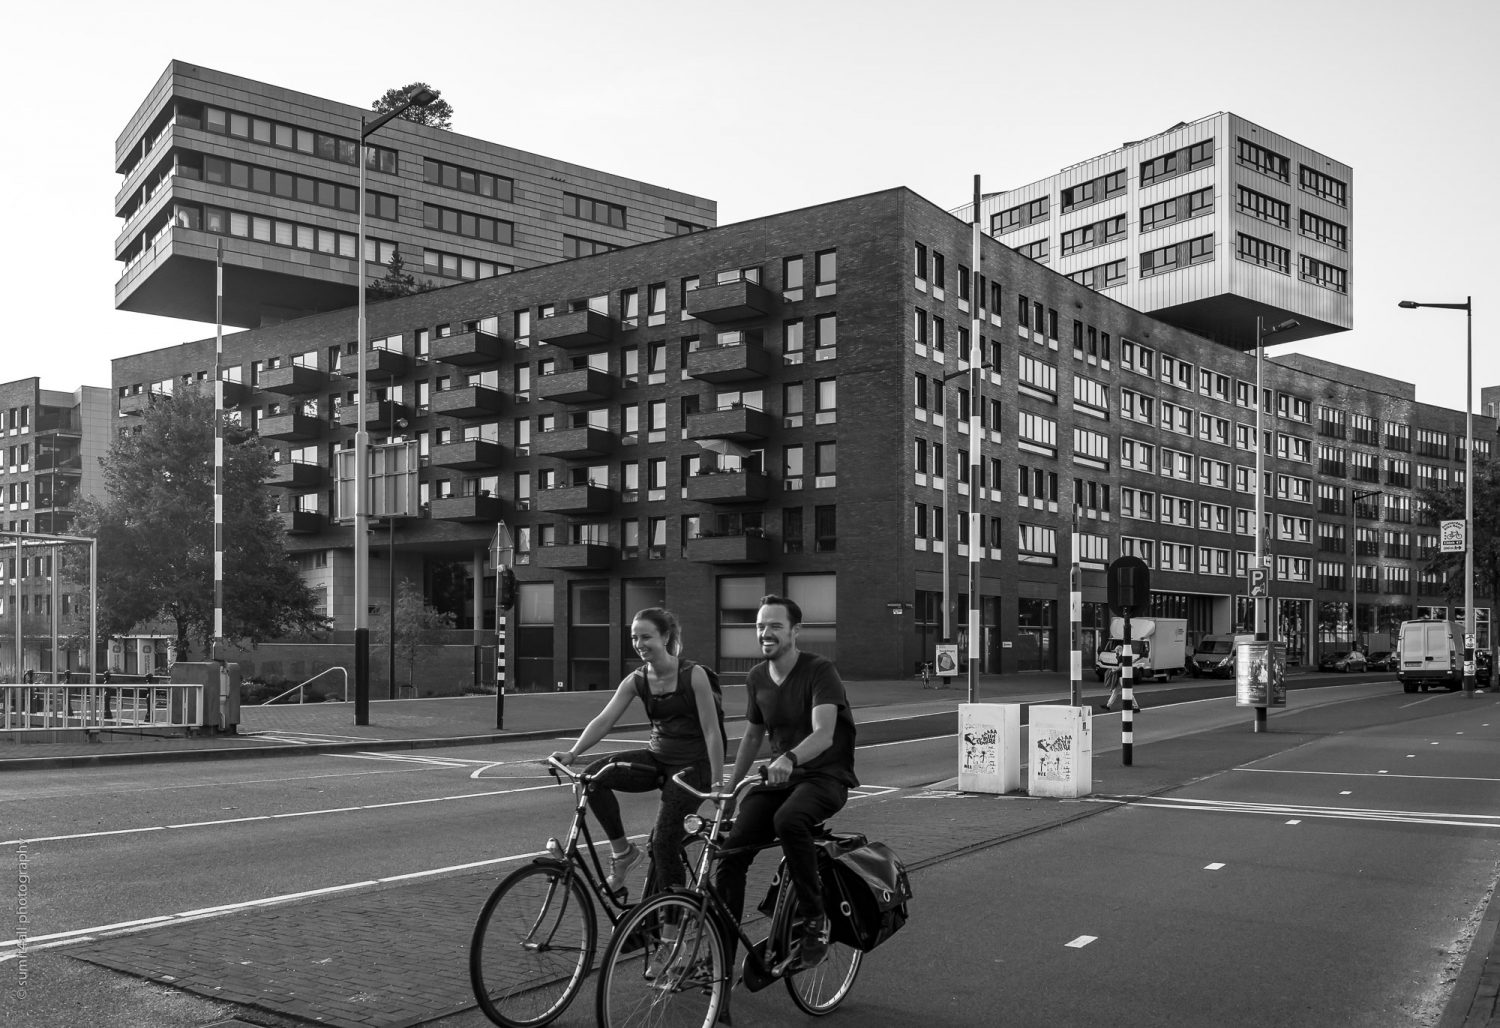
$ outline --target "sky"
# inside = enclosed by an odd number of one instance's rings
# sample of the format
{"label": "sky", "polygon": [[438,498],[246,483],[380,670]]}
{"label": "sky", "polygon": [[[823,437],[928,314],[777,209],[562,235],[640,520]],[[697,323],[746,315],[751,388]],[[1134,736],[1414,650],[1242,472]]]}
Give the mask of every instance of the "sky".
{"label": "sky", "polygon": [[1179,0],[924,0],[761,0],[743,5],[644,0],[451,0],[443,4],[264,0],[252,5],[62,0],[22,6],[10,15],[0,54],[21,102],[10,104],[0,187],[10,197],[1,249],[10,341],[0,347],[0,383],[37,375],[48,390],[110,385],[110,359],[212,335],[214,327],[115,310],[114,140],[172,58],[364,107],[389,88],[426,80],[453,106],[455,131],[717,200],[721,225],[903,185],[948,209],[968,201],[976,173],[987,193],[1023,185],[1131,141],[1219,111],[1231,111],[1351,166],[1354,330],[1267,352],[1299,352],[1416,384],[1418,401],[1464,409],[1464,313],[1397,309],[1397,301],[1474,302],[1474,407],[1481,386],[1500,384],[1495,252],[1500,212],[1486,185],[1500,169],[1500,77],[1494,47],[1500,16],[1495,0],[1266,0],[1253,4]]}

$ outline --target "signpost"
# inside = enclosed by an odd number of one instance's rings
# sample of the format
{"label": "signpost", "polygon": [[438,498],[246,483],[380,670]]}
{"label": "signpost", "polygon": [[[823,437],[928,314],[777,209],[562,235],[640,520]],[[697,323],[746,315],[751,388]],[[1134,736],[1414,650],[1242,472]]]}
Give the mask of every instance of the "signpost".
{"label": "signpost", "polygon": [[504,521],[497,522],[490,550],[491,565],[495,568],[496,580],[496,611],[495,618],[496,640],[496,684],[497,688],[496,721],[496,730],[504,730],[504,703],[508,673],[507,646],[507,626],[509,606],[514,603],[514,596],[506,593],[514,593],[514,575],[508,566],[513,557],[513,543],[510,533]]}
{"label": "signpost", "polygon": [[1148,610],[1150,597],[1150,572],[1148,567],[1139,557],[1125,556],[1112,561],[1107,570],[1107,602],[1111,613],[1123,619],[1122,645],[1118,664],[1120,676],[1122,703],[1122,762],[1125,767],[1133,764],[1133,717],[1134,713],[1133,686],[1133,657],[1130,634],[1132,610]]}

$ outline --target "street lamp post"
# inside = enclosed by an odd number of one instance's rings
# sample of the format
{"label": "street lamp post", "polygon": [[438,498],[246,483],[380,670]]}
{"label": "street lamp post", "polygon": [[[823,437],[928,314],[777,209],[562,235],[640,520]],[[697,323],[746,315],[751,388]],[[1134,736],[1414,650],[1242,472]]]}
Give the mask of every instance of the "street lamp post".
{"label": "street lamp post", "polygon": [[[1255,484],[1254,564],[1256,568],[1265,568],[1265,532],[1264,439],[1262,423],[1264,405],[1262,379],[1263,352],[1266,337],[1298,327],[1301,323],[1294,319],[1288,319],[1268,328],[1264,327],[1262,317],[1258,315],[1256,320],[1255,407]],[[1258,641],[1267,638],[1262,602],[1269,601],[1270,587],[1264,600],[1258,597],[1252,598],[1254,613],[1254,631]]]}
{"label": "street lamp post", "polygon": [[360,726],[369,724],[369,629],[368,618],[369,596],[369,437],[366,420],[366,365],[365,258],[366,158],[364,141],[386,124],[413,106],[426,106],[438,97],[428,88],[418,88],[404,102],[368,122],[362,116],[359,152],[357,156],[358,181],[357,200],[357,400],[356,405],[357,427],[355,439],[354,540],[355,707],[355,724]]}
{"label": "street lamp post", "polygon": [[1474,560],[1473,465],[1473,400],[1472,294],[1462,303],[1435,303],[1404,300],[1397,305],[1403,309],[1434,308],[1462,310],[1466,312],[1467,333],[1466,366],[1465,510],[1465,565],[1464,572],[1465,628],[1463,689],[1466,696],[1472,698],[1476,691],[1475,662]]}
{"label": "street lamp post", "polygon": [[1383,495],[1383,491],[1377,490],[1354,492],[1351,486],[1350,515],[1350,541],[1352,596],[1351,619],[1351,649],[1358,649],[1358,564],[1356,510],[1357,504],[1361,499]]}

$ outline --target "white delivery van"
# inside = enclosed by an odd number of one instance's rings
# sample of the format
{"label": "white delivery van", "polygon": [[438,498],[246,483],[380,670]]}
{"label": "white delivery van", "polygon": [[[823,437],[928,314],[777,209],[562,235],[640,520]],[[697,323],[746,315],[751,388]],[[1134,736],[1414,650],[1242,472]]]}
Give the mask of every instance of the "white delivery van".
{"label": "white delivery van", "polygon": [[1256,641],[1253,633],[1209,635],[1199,640],[1193,651],[1192,673],[1196,676],[1222,677],[1231,678],[1235,676],[1236,653],[1240,644]]}
{"label": "white delivery van", "polygon": [[[1186,620],[1180,619],[1131,617],[1131,644],[1134,655],[1134,681],[1144,681],[1156,678],[1170,679],[1186,669]],[[1124,618],[1115,617],[1110,620],[1110,639],[1096,655],[1096,677],[1102,682],[1107,670],[1116,666],[1117,661],[1114,649],[1123,642]]]}
{"label": "white delivery van", "polygon": [[1402,622],[1397,637],[1396,666],[1398,678],[1406,694],[1445,684],[1450,690],[1461,688],[1463,671],[1463,640],[1461,627],[1452,621],[1433,619],[1421,619]]}

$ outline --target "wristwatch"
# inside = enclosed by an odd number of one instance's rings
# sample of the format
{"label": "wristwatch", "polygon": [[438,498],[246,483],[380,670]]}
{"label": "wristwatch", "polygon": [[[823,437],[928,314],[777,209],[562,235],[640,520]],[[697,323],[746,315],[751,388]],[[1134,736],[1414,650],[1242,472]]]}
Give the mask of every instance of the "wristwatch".
{"label": "wristwatch", "polygon": [[798,759],[793,749],[789,749],[781,755],[787,759],[788,759],[794,769],[799,765]]}

